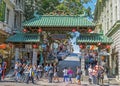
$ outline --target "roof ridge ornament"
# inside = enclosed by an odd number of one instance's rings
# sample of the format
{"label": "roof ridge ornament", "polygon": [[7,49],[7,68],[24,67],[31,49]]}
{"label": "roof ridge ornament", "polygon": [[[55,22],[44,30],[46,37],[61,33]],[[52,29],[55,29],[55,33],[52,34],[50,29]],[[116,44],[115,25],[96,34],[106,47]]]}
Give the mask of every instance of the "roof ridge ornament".
{"label": "roof ridge ornament", "polygon": [[34,11],[34,16],[35,18],[39,18],[41,16],[39,15],[37,10]]}

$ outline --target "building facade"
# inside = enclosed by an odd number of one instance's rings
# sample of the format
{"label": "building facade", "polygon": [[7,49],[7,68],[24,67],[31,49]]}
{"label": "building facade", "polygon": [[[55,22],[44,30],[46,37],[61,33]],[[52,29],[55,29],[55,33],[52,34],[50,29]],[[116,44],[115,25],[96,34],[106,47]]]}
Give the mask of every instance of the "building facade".
{"label": "building facade", "polygon": [[1,5],[0,10],[1,11],[0,18],[0,28],[1,34],[7,33],[5,34],[9,35],[7,34],[13,34],[14,32],[15,31],[21,28],[21,23],[23,20],[24,19],[23,14],[24,8],[24,4],[23,0],[1,0],[0,3],[0,7]]}
{"label": "building facade", "polygon": [[[1,54],[6,62],[7,60],[7,62],[9,66],[11,61],[11,57],[13,57],[11,50],[12,52],[13,48],[9,47],[11,46],[5,43],[6,40],[9,36],[14,34],[14,32],[15,34],[17,30],[18,32],[21,27],[22,27],[21,24],[24,19],[23,15],[24,9],[24,1],[22,0],[0,0],[0,56]],[[9,57],[9,59],[7,59],[5,58]]]}
{"label": "building facade", "polygon": [[111,75],[116,76],[116,78],[120,80],[120,1],[118,0],[97,0],[94,17],[94,21],[95,21],[97,25],[96,27],[96,31],[98,32],[102,30],[105,35],[112,38],[113,42],[111,46],[109,60],[109,65],[110,69],[109,70]]}

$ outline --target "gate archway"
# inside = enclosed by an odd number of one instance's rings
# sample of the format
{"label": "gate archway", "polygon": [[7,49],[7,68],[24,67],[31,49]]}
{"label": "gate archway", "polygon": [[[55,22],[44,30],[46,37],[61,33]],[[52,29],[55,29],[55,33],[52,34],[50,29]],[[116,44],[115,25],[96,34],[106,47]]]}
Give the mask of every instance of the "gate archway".
{"label": "gate archway", "polygon": [[[50,43],[52,43],[50,42],[55,40],[52,40],[52,37],[56,37],[61,34],[63,39],[60,38],[60,40],[64,40],[67,39],[62,35],[66,35],[66,37],[69,37],[69,32],[73,32],[77,31],[84,34],[86,36],[88,34],[90,34],[95,35],[91,33],[88,33],[95,29],[95,24],[87,19],[87,17],[82,15],[80,16],[70,16],[52,15],[46,16],[44,15],[40,16],[40,14],[38,18],[38,16],[34,18],[29,20],[30,21],[26,21],[23,23],[23,27],[20,31],[20,33],[16,33],[16,34],[8,38],[6,41],[14,44],[14,46],[16,49],[15,53],[17,53],[21,50],[22,52],[22,50],[26,51],[33,52],[32,59],[33,63],[36,63],[37,55],[38,52],[40,55],[41,60],[44,60],[44,65],[46,62],[46,56],[49,51],[49,49],[47,49],[44,52],[42,44],[45,42]],[[84,39],[86,39],[83,37],[79,40]],[[17,54],[15,57],[18,58]],[[47,47],[50,48],[50,45]],[[42,58],[43,56],[44,54],[44,58]],[[94,39],[96,38],[92,38],[93,40]],[[24,53],[25,52],[21,53],[24,54]],[[54,36],[51,35],[53,34]],[[89,38],[88,39],[92,40]],[[106,39],[108,39],[107,37]],[[102,38],[101,40],[103,40]],[[60,41],[62,42],[64,41]],[[45,35],[46,34],[48,35]],[[56,34],[58,35],[55,35]]]}

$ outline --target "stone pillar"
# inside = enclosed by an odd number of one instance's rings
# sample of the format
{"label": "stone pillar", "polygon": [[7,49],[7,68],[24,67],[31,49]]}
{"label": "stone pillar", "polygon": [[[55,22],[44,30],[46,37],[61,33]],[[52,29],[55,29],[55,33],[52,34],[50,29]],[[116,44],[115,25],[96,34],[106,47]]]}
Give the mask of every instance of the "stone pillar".
{"label": "stone pillar", "polygon": [[18,61],[19,55],[19,48],[15,48],[15,62]]}
{"label": "stone pillar", "polygon": [[81,67],[82,73],[85,77],[85,61],[83,55],[81,61]]}
{"label": "stone pillar", "polygon": [[83,49],[81,56],[82,54],[81,63],[81,67],[82,73],[85,77],[85,62],[84,55],[84,51]]}
{"label": "stone pillar", "polygon": [[37,64],[37,50],[35,49],[33,49],[33,56],[32,61],[32,65]]}

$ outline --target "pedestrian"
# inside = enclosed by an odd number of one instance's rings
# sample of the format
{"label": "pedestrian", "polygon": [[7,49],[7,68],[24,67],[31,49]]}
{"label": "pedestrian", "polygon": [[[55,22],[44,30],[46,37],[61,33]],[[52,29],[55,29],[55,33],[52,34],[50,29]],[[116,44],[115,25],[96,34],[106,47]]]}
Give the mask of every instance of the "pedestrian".
{"label": "pedestrian", "polygon": [[38,65],[37,70],[38,78],[39,80],[42,76],[43,69],[42,65]]}
{"label": "pedestrian", "polygon": [[89,84],[92,84],[92,71],[93,73],[92,65],[91,64],[89,68],[88,68],[89,80],[88,78]]}
{"label": "pedestrian", "polygon": [[46,64],[45,68],[44,66],[44,71],[45,71],[44,75],[47,79],[48,75],[48,72],[50,68],[48,64]]}
{"label": "pedestrian", "polygon": [[63,82],[68,82],[68,70],[66,66],[63,71]]}
{"label": "pedestrian", "polygon": [[1,82],[2,72],[2,67],[0,63],[0,80]]}
{"label": "pedestrian", "polygon": [[51,64],[49,71],[48,72],[48,79],[49,83],[52,83],[53,75],[53,68]]}
{"label": "pedestrian", "polygon": [[34,71],[32,65],[30,65],[29,70],[28,79],[27,77],[27,82],[26,82],[28,85],[30,79],[31,80],[32,80],[33,85],[34,83]]}
{"label": "pedestrian", "polygon": [[55,63],[54,66],[54,75],[53,80],[55,81],[56,79],[58,83],[59,81],[58,73],[59,69]]}
{"label": "pedestrian", "polygon": [[2,74],[2,78],[4,81],[6,70],[7,66],[7,62],[5,61],[3,61],[2,68],[3,69]]}
{"label": "pedestrian", "polygon": [[79,66],[77,68],[77,72],[76,81],[78,85],[81,85],[81,78],[82,72]]}
{"label": "pedestrian", "polygon": [[37,81],[38,79],[38,75],[37,68],[37,64],[34,64],[33,69],[34,73],[34,77]]}
{"label": "pedestrian", "polygon": [[93,84],[95,84],[96,86],[97,82],[97,70],[96,72],[95,68],[94,66],[92,73]]}
{"label": "pedestrian", "polygon": [[104,68],[102,67],[100,67],[100,74],[99,79],[101,84],[103,85],[104,73]]}
{"label": "pedestrian", "polygon": [[71,67],[69,67],[68,72],[69,81],[72,83],[72,82],[73,70],[72,71]]}

